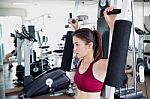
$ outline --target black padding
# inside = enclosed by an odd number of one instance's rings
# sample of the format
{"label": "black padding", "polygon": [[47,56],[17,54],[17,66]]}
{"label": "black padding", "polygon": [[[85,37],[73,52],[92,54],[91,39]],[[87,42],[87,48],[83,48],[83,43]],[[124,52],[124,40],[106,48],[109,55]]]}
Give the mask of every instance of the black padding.
{"label": "black padding", "polygon": [[71,67],[72,60],[73,56],[73,48],[72,35],[73,31],[68,31],[66,37],[66,39],[64,48],[62,60],[61,65],[61,69],[65,71],[70,71]]}
{"label": "black padding", "polygon": [[98,17],[97,26],[97,30],[101,33],[102,39],[102,43],[103,57],[104,59],[108,58],[109,44],[109,28],[106,22],[104,17],[100,17],[99,19]]}
{"label": "black padding", "polygon": [[123,85],[123,79],[122,79],[125,72],[125,66],[126,62],[127,54],[128,49],[129,41],[131,30],[132,23],[130,21],[124,20],[117,20],[115,23],[113,34],[112,42],[111,46],[110,55],[109,59],[107,72],[106,76],[105,83],[106,84],[110,86],[112,86],[117,88],[121,88]]}
{"label": "black padding", "polygon": [[[30,97],[40,96],[46,94],[50,94],[50,95],[63,91],[61,90],[65,90],[69,88],[70,80],[64,71],[56,68],[55,69],[49,70],[39,76],[35,79],[31,79],[30,77],[26,77],[25,75],[24,80],[25,83],[26,81],[26,84],[24,84],[24,94],[26,98],[32,98]],[[52,79],[53,83],[52,84],[50,88],[47,84],[46,86],[46,82],[48,79]]]}
{"label": "black padding", "polygon": [[34,39],[35,37],[35,29],[34,25],[29,25],[28,27],[28,31],[31,37],[32,36]]}

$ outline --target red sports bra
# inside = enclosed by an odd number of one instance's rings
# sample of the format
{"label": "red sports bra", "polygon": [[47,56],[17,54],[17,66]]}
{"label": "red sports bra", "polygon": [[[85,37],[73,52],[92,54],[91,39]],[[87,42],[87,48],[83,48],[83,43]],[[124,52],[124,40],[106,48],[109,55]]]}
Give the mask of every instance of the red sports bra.
{"label": "red sports bra", "polygon": [[103,86],[103,82],[100,81],[96,79],[95,78],[92,71],[93,65],[94,62],[92,62],[86,71],[82,74],[79,73],[79,71],[80,65],[82,60],[81,60],[76,71],[76,73],[74,77],[74,81],[77,86],[79,90],[87,92],[101,92]]}

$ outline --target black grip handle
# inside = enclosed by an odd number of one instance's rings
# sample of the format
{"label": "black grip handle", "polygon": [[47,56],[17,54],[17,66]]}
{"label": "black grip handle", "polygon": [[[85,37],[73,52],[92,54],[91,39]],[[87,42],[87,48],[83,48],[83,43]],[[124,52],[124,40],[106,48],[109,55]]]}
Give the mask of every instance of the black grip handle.
{"label": "black grip handle", "polygon": [[73,24],[77,22],[76,21],[74,18],[72,21]]}
{"label": "black grip handle", "polygon": [[111,11],[107,12],[107,15],[117,14],[121,13],[121,9],[114,9]]}
{"label": "black grip handle", "polygon": [[71,20],[72,16],[72,13],[69,13],[69,17]]}

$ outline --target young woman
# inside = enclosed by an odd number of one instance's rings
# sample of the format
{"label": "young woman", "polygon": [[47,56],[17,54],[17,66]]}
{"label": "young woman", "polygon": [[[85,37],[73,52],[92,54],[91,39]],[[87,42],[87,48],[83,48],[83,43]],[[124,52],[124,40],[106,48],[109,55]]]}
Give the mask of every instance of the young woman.
{"label": "young woman", "polygon": [[[102,90],[103,84],[106,74],[107,69],[108,59],[102,59],[103,57],[103,53],[101,45],[101,38],[100,33],[99,33],[95,30],[93,31],[87,28],[84,28],[78,29],[78,23],[76,19],[75,22],[76,23],[71,23],[75,30],[76,31],[72,34],[73,36],[74,51],[76,55],[80,60],[76,73],[74,77],[74,81],[77,87],[77,94],[75,97],[75,99],[100,99],[100,94]],[[107,12],[111,11],[114,9],[111,7],[107,7],[104,12],[104,16],[109,26],[111,31],[113,31],[113,27],[116,15],[107,15]]]}

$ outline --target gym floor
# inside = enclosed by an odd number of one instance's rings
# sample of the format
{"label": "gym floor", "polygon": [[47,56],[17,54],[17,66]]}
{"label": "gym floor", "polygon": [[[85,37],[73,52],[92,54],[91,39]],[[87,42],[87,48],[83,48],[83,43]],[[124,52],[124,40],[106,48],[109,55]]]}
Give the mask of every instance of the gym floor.
{"label": "gym floor", "polygon": [[[14,87],[13,80],[13,79],[17,78],[15,76],[15,66],[11,69],[13,70],[8,71],[8,64],[4,64],[3,67],[3,72],[1,69],[0,74],[0,99],[19,99],[18,97],[21,93],[22,95],[22,87]],[[142,91],[143,91],[144,95],[147,96],[148,94],[148,98],[146,99],[150,99],[150,75],[146,75],[145,78],[145,80],[146,82],[142,84],[138,84],[138,89]],[[33,98],[31,99],[73,99],[73,97],[63,95],[61,96],[54,96],[44,95],[42,96],[41,96]],[[133,85],[133,79],[132,74],[128,73],[128,82],[129,86]],[[69,75],[73,77],[73,75],[71,74]],[[14,65],[16,65],[15,62]]]}

